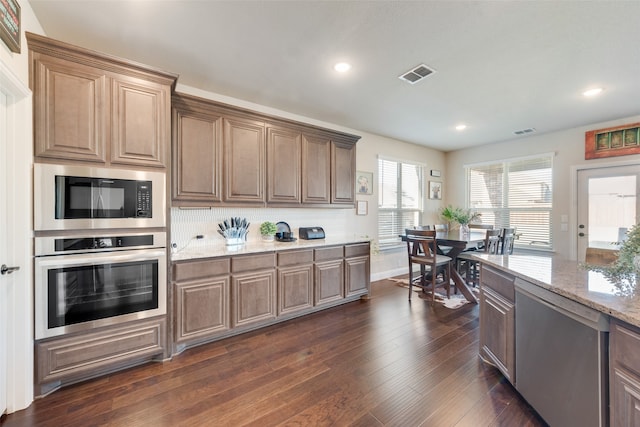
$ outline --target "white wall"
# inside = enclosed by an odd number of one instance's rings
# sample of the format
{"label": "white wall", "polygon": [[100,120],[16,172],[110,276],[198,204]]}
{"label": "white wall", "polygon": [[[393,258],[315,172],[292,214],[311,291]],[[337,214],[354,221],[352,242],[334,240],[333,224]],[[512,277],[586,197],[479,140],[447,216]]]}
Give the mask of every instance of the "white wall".
{"label": "white wall", "polygon": [[10,265],[18,265],[22,269],[15,273],[14,281],[10,282],[14,288],[9,290],[9,299],[8,326],[9,330],[7,351],[8,379],[7,411],[11,413],[26,407],[33,401],[33,291],[32,274],[31,189],[32,141],[32,99],[28,86],[28,47],[26,42],[25,31],[43,34],[42,28],[34,14],[28,1],[21,0],[21,53],[12,53],[4,43],[0,41],[0,90],[8,95],[8,125],[6,130],[8,143],[6,150],[11,166],[11,175],[14,181],[10,183],[7,198],[11,210],[8,214],[10,234],[4,237],[11,247],[13,259],[7,260]]}
{"label": "white wall", "polygon": [[569,215],[571,224],[576,225],[576,195],[571,193],[575,183],[575,169],[581,167],[590,167],[618,162],[640,161],[640,155],[615,157],[603,159],[585,160],[585,132],[592,130],[640,122],[640,115],[617,120],[593,124],[552,133],[536,135],[494,144],[447,153],[446,158],[448,192],[447,203],[464,207],[466,189],[464,165],[500,159],[505,159],[544,153],[555,152],[553,182],[553,199],[552,230],[554,251],[566,257],[572,257],[572,246],[576,245],[576,231],[569,227],[569,231],[560,231],[561,215]]}

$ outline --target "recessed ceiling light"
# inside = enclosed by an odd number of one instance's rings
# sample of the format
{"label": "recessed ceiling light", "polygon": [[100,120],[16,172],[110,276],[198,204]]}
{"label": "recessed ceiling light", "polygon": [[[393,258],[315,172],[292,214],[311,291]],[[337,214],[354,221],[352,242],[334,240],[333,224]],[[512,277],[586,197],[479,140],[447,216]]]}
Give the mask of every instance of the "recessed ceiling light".
{"label": "recessed ceiling light", "polygon": [[460,124],[456,126],[455,129],[459,131],[465,130],[467,127],[468,126],[464,124]]}
{"label": "recessed ceiling light", "polygon": [[351,69],[351,65],[347,63],[343,62],[342,62],[334,65],[334,70],[338,72],[343,73],[348,71]]}
{"label": "recessed ceiling light", "polygon": [[591,97],[595,96],[599,94],[603,91],[603,88],[599,87],[597,88],[593,88],[583,92],[583,95],[587,97]]}

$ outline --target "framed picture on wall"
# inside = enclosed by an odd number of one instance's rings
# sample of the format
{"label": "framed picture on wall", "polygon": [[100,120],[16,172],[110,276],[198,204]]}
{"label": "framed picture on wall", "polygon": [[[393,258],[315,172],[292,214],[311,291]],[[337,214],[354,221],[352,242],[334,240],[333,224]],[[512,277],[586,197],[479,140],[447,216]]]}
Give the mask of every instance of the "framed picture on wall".
{"label": "framed picture on wall", "polygon": [[356,176],[356,194],[365,195],[371,195],[373,187],[373,173],[371,172],[357,171]]}
{"label": "framed picture on wall", "polygon": [[441,200],[442,198],[442,182],[438,181],[429,181],[429,199]]}

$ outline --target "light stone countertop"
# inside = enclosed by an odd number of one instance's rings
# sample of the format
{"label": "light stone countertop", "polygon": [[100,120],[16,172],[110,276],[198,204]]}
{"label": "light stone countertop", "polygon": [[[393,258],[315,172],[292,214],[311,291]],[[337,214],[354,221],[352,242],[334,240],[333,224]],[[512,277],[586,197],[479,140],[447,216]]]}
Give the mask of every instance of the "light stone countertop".
{"label": "light stone countertop", "polygon": [[249,241],[242,245],[228,246],[224,242],[219,239],[202,242],[195,242],[171,254],[171,261],[179,261],[203,258],[219,257],[237,255],[265,252],[304,249],[326,246],[351,244],[358,243],[366,243],[371,240],[365,238],[330,237],[332,238],[310,240],[298,239],[293,242],[280,242],[276,241],[270,242],[258,240],[256,241]]}
{"label": "light stone countertop", "polygon": [[625,296],[617,295],[615,288],[610,282],[599,273],[586,270],[580,267],[578,262],[565,259],[557,255],[524,255],[514,254],[509,256],[478,254],[473,255],[487,264],[511,273],[518,277],[541,287],[633,325],[640,327],[640,295],[632,296]]}

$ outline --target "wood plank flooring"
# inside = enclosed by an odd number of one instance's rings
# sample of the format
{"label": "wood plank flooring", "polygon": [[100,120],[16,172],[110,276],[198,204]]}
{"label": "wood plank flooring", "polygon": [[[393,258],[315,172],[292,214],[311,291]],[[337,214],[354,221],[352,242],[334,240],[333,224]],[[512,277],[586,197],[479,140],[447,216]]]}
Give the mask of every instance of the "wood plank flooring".
{"label": "wood plank flooring", "polygon": [[496,369],[482,363],[478,357],[478,306],[469,304],[455,311],[419,298],[407,301],[407,290],[387,280],[372,283],[372,299],[355,302],[239,336],[189,349],[165,363],[153,363],[64,388],[36,401],[27,409],[7,416],[1,427],[36,426],[347,426],[545,426],[541,420]]}

